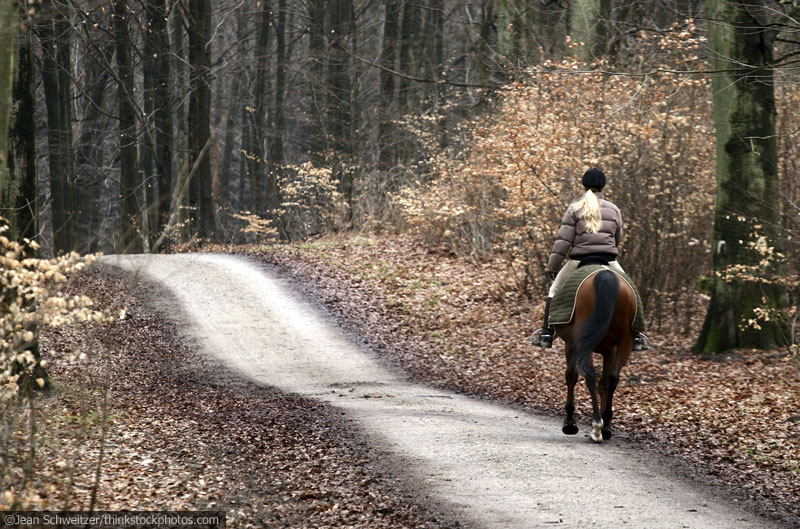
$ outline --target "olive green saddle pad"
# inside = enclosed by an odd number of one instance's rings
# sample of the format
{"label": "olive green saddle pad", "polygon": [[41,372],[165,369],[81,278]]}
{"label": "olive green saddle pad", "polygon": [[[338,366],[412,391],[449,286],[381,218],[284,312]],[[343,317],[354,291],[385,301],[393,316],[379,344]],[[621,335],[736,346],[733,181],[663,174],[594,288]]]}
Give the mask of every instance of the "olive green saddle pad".
{"label": "olive green saddle pad", "polygon": [[[577,293],[582,284],[595,273],[601,270],[611,270],[603,265],[589,265],[577,269],[567,279],[556,294],[551,303],[549,318],[549,325],[569,323],[572,319]],[[635,293],[637,302],[637,308],[632,327],[636,332],[644,332],[646,327],[642,302],[639,293],[630,277],[625,274],[614,272],[626,281]]]}

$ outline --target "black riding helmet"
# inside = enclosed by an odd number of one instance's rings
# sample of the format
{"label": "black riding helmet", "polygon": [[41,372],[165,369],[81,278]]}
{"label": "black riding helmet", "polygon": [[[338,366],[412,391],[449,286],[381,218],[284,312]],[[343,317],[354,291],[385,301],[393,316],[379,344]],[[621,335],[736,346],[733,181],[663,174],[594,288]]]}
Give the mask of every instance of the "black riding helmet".
{"label": "black riding helmet", "polygon": [[583,173],[582,182],[583,186],[587,189],[591,189],[602,190],[606,183],[606,176],[599,168],[592,168]]}

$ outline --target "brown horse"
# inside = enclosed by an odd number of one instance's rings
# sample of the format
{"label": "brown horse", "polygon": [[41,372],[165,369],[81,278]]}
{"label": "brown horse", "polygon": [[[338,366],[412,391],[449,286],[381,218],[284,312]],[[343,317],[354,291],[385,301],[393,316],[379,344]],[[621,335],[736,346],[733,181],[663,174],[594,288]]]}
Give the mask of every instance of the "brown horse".
{"label": "brown horse", "polygon": [[[574,416],[574,388],[580,374],[584,377],[591,396],[593,411],[593,427],[589,438],[596,443],[612,438],[612,398],[619,381],[620,372],[629,359],[634,343],[634,333],[631,326],[637,309],[636,295],[627,283],[610,270],[601,270],[585,281],[578,290],[573,318],[569,324],[554,325],[557,335],[565,341],[567,366],[566,377],[568,392],[565,409],[566,417],[562,428],[562,432],[571,436],[579,432]],[[597,375],[592,362],[592,351],[603,356],[603,368],[599,383],[600,402],[598,402],[598,392]]]}

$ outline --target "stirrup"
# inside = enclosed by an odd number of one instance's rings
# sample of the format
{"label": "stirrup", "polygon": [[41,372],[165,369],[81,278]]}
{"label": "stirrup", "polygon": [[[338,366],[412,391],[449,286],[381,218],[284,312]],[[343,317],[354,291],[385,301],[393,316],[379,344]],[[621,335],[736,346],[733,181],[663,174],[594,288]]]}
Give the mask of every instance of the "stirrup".
{"label": "stirrup", "polygon": [[633,350],[638,351],[647,350],[651,348],[651,344],[649,338],[643,333],[638,333],[634,339],[634,343]]}
{"label": "stirrup", "polygon": [[545,348],[549,348],[552,347],[554,336],[553,334],[545,333],[550,329],[539,329],[534,331],[529,340],[532,345]]}

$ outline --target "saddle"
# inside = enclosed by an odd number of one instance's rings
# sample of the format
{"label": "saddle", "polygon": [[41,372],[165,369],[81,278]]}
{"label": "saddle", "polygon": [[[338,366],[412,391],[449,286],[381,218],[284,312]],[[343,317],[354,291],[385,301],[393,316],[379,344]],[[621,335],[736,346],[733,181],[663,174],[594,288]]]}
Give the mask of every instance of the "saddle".
{"label": "saddle", "polygon": [[[607,266],[600,264],[587,264],[581,266],[567,278],[551,302],[548,325],[567,324],[572,320],[578,291],[582,283],[601,270],[610,270]],[[643,333],[646,329],[643,306],[640,295],[631,278],[625,274],[615,272],[618,276],[627,282],[635,294],[637,302],[637,308],[632,327],[634,331]]]}

